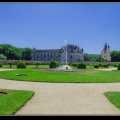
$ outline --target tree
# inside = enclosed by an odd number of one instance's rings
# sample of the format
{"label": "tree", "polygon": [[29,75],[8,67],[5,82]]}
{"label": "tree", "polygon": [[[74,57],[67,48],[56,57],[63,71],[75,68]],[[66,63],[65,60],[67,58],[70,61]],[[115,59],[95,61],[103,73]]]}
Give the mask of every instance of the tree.
{"label": "tree", "polygon": [[92,61],[97,62],[95,61],[100,61],[101,55],[99,54],[89,54],[85,53],[84,56],[84,60],[87,61]]}
{"label": "tree", "polygon": [[8,61],[7,64],[10,65],[10,69],[12,67],[13,63],[12,61]]}
{"label": "tree", "polygon": [[38,66],[42,63],[38,62],[35,62],[32,64],[36,65],[37,70],[38,68]]}
{"label": "tree", "polygon": [[22,59],[25,60],[31,60],[32,54],[32,49],[30,48],[24,48],[20,49],[22,50]]}
{"label": "tree", "polygon": [[120,60],[120,51],[111,51],[111,61],[114,62],[119,62]]}
{"label": "tree", "polygon": [[0,60],[6,60],[7,58],[5,55],[1,54],[0,55]]}
{"label": "tree", "polygon": [[27,60],[31,60],[32,54],[32,49],[30,48],[18,48],[13,46],[9,44],[0,44],[0,54],[2,54],[7,57],[8,60],[21,60],[19,59]]}

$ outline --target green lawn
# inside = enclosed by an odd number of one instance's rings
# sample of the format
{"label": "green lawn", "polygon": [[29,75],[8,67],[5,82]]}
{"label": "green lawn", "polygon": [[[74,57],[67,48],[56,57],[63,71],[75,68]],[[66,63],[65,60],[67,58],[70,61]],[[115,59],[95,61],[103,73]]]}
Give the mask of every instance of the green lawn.
{"label": "green lawn", "polygon": [[[93,73],[85,72],[45,72],[34,69],[20,69],[18,70],[4,71],[0,71],[0,78],[2,78],[12,80],[30,81],[33,82],[63,82],[70,83],[68,82],[73,83],[103,83],[116,82],[120,82],[120,71],[98,71]],[[16,74],[28,74],[28,76],[16,76]],[[90,72],[95,71],[93,70],[89,70]]]}
{"label": "green lawn", "polygon": [[31,99],[31,98],[34,94],[34,92],[33,91],[19,90],[12,90],[4,89],[0,89],[1,94],[2,93],[6,93],[6,94],[0,97],[0,115],[12,115],[16,113],[20,108],[24,106],[29,99]]}
{"label": "green lawn", "polygon": [[120,109],[120,92],[105,92],[104,94],[110,102],[116,106],[116,107]]}
{"label": "green lawn", "polygon": [[[92,66],[88,65],[86,65],[86,69],[91,70],[92,69],[96,69]],[[74,70],[82,70],[77,68],[78,67],[69,66]]]}
{"label": "green lawn", "polygon": [[[108,69],[104,67],[94,68],[94,66],[86,65],[86,69],[88,70],[99,69]],[[74,70],[82,70],[77,68],[78,67],[69,66]],[[113,68],[113,66],[109,66],[108,68]]]}
{"label": "green lawn", "polygon": [[[38,68],[41,69],[48,69],[49,67],[49,65],[39,65]],[[29,69],[36,69],[36,65],[26,65],[26,68]],[[7,69],[11,67],[8,65],[3,65],[2,68],[7,68]],[[10,69],[17,69],[16,65],[12,65],[12,68]]]}

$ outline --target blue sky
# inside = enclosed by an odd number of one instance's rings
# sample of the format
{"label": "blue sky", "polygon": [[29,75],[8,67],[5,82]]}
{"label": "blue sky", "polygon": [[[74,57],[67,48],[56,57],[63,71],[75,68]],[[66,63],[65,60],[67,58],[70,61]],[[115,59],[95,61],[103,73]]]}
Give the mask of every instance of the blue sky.
{"label": "blue sky", "polygon": [[81,48],[83,47],[85,53],[94,54],[100,54],[105,42],[109,44],[111,51],[114,50],[120,50],[120,3],[91,3],[84,3],[80,2],[76,3],[72,2],[73,3],[61,3],[47,2],[41,3],[43,2],[33,3],[23,3],[25,2],[17,3],[2,3],[1,1],[0,6],[0,44],[10,44],[14,46],[23,48],[26,47],[41,49],[57,49],[62,48],[60,47],[64,45],[64,40],[67,40],[67,43],[71,44],[75,44],[79,46]]}

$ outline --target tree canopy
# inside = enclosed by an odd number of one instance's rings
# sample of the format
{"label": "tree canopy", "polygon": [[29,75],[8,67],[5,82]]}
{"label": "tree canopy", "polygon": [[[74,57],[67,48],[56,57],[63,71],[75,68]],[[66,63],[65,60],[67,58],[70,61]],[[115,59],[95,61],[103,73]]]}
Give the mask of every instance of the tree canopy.
{"label": "tree canopy", "polygon": [[120,62],[120,51],[111,51],[111,61],[114,62]]}
{"label": "tree canopy", "polygon": [[[9,44],[0,44],[0,60],[31,60],[32,54],[33,49],[28,47],[24,48],[20,48],[13,46]],[[85,53],[84,56],[84,60],[87,61],[92,61],[96,62],[97,61],[101,61],[101,54],[89,54]],[[111,61],[114,62],[120,62],[120,51],[111,51]]]}
{"label": "tree canopy", "polygon": [[18,48],[13,46],[9,44],[0,44],[0,54],[1,54],[7,57],[7,60],[21,60],[19,59],[24,60],[31,60],[32,50],[32,49],[27,47],[25,48]]}
{"label": "tree canopy", "polygon": [[84,56],[84,60],[87,61],[94,61],[94,62],[102,60],[101,59],[101,54],[89,54],[85,53]]}

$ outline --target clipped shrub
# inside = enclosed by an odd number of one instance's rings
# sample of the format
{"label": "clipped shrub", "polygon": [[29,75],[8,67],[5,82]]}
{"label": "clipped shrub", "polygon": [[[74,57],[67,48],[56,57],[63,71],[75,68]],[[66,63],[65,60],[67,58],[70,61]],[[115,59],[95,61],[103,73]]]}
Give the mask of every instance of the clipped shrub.
{"label": "clipped shrub", "polygon": [[106,64],[104,64],[103,67],[108,68],[108,65]]}
{"label": "clipped shrub", "polygon": [[71,62],[73,61],[69,62],[70,67],[71,66],[73,62]]}
{"label": "clipped shrub", "polygon": [[73,66],[73,63],[71,63],[70,66]]}
{"label": "clipped shrub", "polygon": [[118,63],[117,69],[120,70],[120,63]]}
{"label": "clipped shrub", "polygon": [[73,68],[74,67],[78,66],[78,63],[72,63]]}
{"label": "clipped shrub", "polygon": [[2,63],[0,63],[0,67],[2,67]]}
{"label": "clipped shrub", "polygon": [[7,64],[11,66],[10,67],[11,69],[13,64],[15,64],[11,61],[8,61]]}
{"label": "clipped shrub", "polygon": [[99,63],[99,67],[102,67],[102,64]]}
{"label": "clipped shrub", "polygon": [[114,67],[117,67],[118,65],[119,64],[114,64]]}
{"label": "clipped shrub", "polygon": [[57,63],[53,60],[52,60],[49,65],[49,68],[56,68],[57,67]]}
{"label": "clipped shrub", "polygon": [[38,66],[42,63],[38,62],[35,62],[32,64],[36,65],[37,70],[38,68]]}
{"label": "clipped shrub", "polygon": [[21,61],[20,60],[17,64],[17,68],[26,68],[26,66],[25,62]]}
{"label": "clipped shrub", "polygon": [[86,69],[86,64],[82,62],[78,63],[77,67],[79,68],[77,69]]}
{"label": "clipped shrub", "polygon": [[99,68],[99,65],[98,64],[94,64],[94,68]]}

